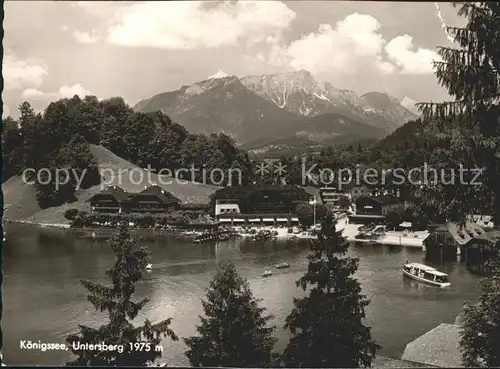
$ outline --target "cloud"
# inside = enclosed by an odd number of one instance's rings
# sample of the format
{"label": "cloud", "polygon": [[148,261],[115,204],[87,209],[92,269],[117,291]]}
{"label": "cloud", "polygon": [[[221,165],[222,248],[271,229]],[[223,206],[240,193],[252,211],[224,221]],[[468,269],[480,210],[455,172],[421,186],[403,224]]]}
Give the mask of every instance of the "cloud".
{"label": "cloud", "polygon": [[81,32],[76,30],[74,31],[73,32],[73,36],[78,42],[83,43],[95,43],[99,41],[99,37],[96,34],[95,30],[92,31],[92,35],[86,32]]}
{"label": "cloud", "polygon": [[44,78],[48,73],[47,68],[40,62],[33,60],[21,60],[11,53],[7,53],[4,55],[3,68],[4,85],[7,90],[21,89],[27,87],[40,86],[42,83]]}
{"label": "cloud", "polygon": [[63,85],[58,91],[59,96],[63,98],[70,98],[74,96],[75,95],[77,95],[83,98],[84,97],[88,95],[93,95],[93,93],[85,88],[81,84],[77,83],[72,86]]}
{"label": "cloud", "polygon": [[43,99],[45,96],[47,94],[42,91],[34,88],[28,88],[22,92],[21,97],[24,99]]}
{"label": "cloud", "polygon": [[44,92],[40,90],[32,88],[27,89],[23,91],[22,95],[21,95],[23,99],[32,100],[41,100],[46,101],[57,100],[63,98],[71,98],[76,95],[82,98],[88,95],[93,95],[93,93],[85,88],[81,84],[77,83],[77,84],[71,86],[65,85],[59,88],[58,92]]}
{"label": "cloud", "polygon": [[317,31],[304,36],[300,39],[293,41],[286,46],[276,44],[271,47],[268,56],[268,62],[274,65],[283,66],[290,66],[293,70],[305,69],[315,74],[331,75],[364,74],[375,73],[381,76],[397,73],[406,74],[429,74],[433,72],[431,63],[432,59],[438,58],[438,54],[432,50],[420,48],[413,52],[412,37],[407,35],[397,36],[387,43],[380,31],[380,24],[377,19],[370,15],[354,13],[333,25],[327,24],[321,24]]}
{"label": "cloud", "polygon": [[113,44],[125,46],[142,46],[169,49],[181,49],[214,48],[240,45],[245,42],[254,43],[263,41],[270,35],[278,35],[287,28],[297,15],[283,3],[278,1],[253,1],[225,2],[218,4],[195,1],[185,2],[146,2],[120,8],[121,13],[112,23],[108,30],[108,41]]}
{"label": "cloud", "polygon": [[336,23],[335,28],[328,24],[319,25],[318,31],[304,36],[300,39],[293,41],[286,47],[275,47],[270,54],[270,62],[274,64],[288,64],[295,69],[306,69],[314,73],[355,73],[361,68],[375,68],[378,72],[387,73],[393,72],[394,66],[382,59],[382,52],[385,41],[379,31],[380,25],[377,19],[369,15],[355,13],[348,16],[343,20]]}
{"label": "cloud", "polygon": [[413,38],[407,34],[402,36],[398,36],[394,38],[385,46],[385,50],[389,58],[399,67],[402,74],[429,74],[433,72],[432,60],[438,61],[442,59],[437,52],[428,49],[418,48],[414,51]]}

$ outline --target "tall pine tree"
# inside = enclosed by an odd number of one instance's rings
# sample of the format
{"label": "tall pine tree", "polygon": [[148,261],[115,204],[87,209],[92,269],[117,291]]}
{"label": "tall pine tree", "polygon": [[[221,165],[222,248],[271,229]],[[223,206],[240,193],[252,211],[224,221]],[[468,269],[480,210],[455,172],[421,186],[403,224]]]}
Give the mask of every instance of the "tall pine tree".
{"label": "tall pine tree", "polygon": [[311,242],[311,252],[308,257],[309,263],[307,273],[297,281],[297,286],[305,290],[309,288],[309,296],[294,300],[294,309],[287,318],[285,328],[291,331],[292,337],[284,353],[283,361],[287,367],[301,367],[314,368],[337,367],[346,368],[369,367],[379,346],[372,340],[370,329],[363,324],[365,308],[370,303],[361,292],[361,285],[353,276],[358,267],[358,259],[346,256],[348,245],[340,231],[336,231],[331,213],[322,222],[322,229],[317,241]]}
{"label": "tall pine tree", "polygon": [[450,143],[446,160],[441,160],[443,170],[458,169],[461,164],[468,168],[476,166],[484,170],[480,185],[471,183],[476,173],[465,174],[465,181],[455,180],[452,184],[441,181],[422,190],[422,203],[428,213],[436,213],[449,220],[463,221],[467,215],[483,210],[489,205],[493,196],[493,210],[496,226],[500,226],[500,110],[499,102],[500,92],[499,72],[500,68],[500,2],[467,2],[458,4],[460,16],[464,16],[467,20],[465,27],[448,27],[446,31],[453,36],[455,43],[452,47],[439,47],[438,51],[442,60],[434,61],[435,73],[440,83],[447,88],[454,101],[434,103],[421,103],[419,106],[425,118],[432,124],[438,123],[442,128],[454,128],[442,130],[449,133]]}
{"label": "tall pine tree", "polygon": [[265,309],[259,306],[260,300],[254,298],[247,281],[238,274],[233,264],[227,263],[219,266],[210,284],[207,294],[207,300],[202,301],[205,317],[200,316],[201,323],[197,328],[199,335],[184,339],[189,349],[186,354],[192,366],[231,367],[268,367],[273,365],[274,358],[272,352],[276,340],[272,336],[275,327],[267,325],[272,316],[263,316]]}
{"label": "tall pine tree", "polygon": [[[154,349],[160,344],[162,336],[168,336],[175,341],[179,339],[169,327],[171,318],[155,324],[146,319],[142,326],[135,327],[130,321],[136,318],[140,310],[148,303],[147,298],[137,303],[132,301],[132,296],[135,291],[135,284],[141,279],[147,264],[148,256],[146,248],[136,248],[137,240],[132,237],[129,230],[125,225],[121,225],[118,232],[108,243],[116,255],[116,263],[105,273],[112,281],[111,287],[87,280],[81,280],[82,285],[89,291],[88,299],[97,311],[107,311],[110,322],[97,328],[93,328],[80,325],[80,334],[71,335],[67,337],[67,341],[71,346],[71,350],[78,358],[67,365],[72,366],[144,366],[152,363],[161,356],[161,352]],[[72,343],[90,344],[123,345],[124,349],[122,353],[115,350],[88,350],[80,348],[74,348]]]}
{"label": "tall pine tree", "polygon": [[[424,195],[423,204],[428,205],[447,219],[463,221],[468,215],[477,210],[477,204],[492,205],[495,226],[500,228],[500,71],[500,2],[466,2],[459,5],[459,15],[465,17],[468,23],[463,27],[448,27],[447,31],[452,34],[455,42],[454,47],[439,47],[439,53],[443,60],[433,62],[439,82],[446,87],[455,100],[450,102],[419,104],[426,119],[437,121],[440,125],[459,124],[451,132],[450,158],[452,165],[465,162],[483,168],[483,184],[475,187],[469,183],[438,184]],[[482,281],[482,292],[478,302],[473,305],[467,304],[464,310],[464,321],[460,339],[460,347],[463,357],[463,363],[467,366],[481,366],[496,367],[500,366],[500,284],[497,275]],[[493,272],[497,272],[498,260],[492,260]],[[450,161],[446,161],[445,165],[450,165]]]}

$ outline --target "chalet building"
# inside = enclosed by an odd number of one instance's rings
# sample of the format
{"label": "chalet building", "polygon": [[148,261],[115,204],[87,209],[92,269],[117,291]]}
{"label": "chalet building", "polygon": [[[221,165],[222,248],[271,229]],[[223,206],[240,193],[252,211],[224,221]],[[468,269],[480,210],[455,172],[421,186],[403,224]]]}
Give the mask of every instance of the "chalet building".
{"label": "chalet building", "polygon": [[117,186],[111,186],[91,197],[87,202],[90,202],[92,213],[164,213],[177,208],[181,201],[165,190],[158,186],[152,186],[148,187],[139,193],[130,193]]}
{"label": "chalet building", "polygon": [[349,220],[354,223],[366,224],[367,223],[381,223],[385,220],[385,216],[391,211],[396,210],[404,210],[404,203],[397,197],[389,195],[383,195],[381,196],[362,196],[357,199],[355,203],[356,207],[356,214],[349,216]]}
{"label": "chalet building", "polygon": [[141,192],[134,195],[129,201],[130,213],[165,213],[176,209],[181,201],[177,198],[159,186],[155,185],[146,188]]}
{"label": "chalet building", "polygon": [[87,202],[89,202],[91,206],[91,213],[119,213],[126,212],[126,208],[130,198],[134,195],[127,192],[121,188],[117,186],[111,186],[100,192],[91,197]]}
{"label": "chalet building", "polygon": [[287,222],[294,218],[293,214],[298,203],[309,202],[312,196],[301,187],[289,185],[250,185],[246,186],[229,186],[215,192],[212,196],[212,200],[215,208],[214,213],[217,218],[221,221],[263,223]]}

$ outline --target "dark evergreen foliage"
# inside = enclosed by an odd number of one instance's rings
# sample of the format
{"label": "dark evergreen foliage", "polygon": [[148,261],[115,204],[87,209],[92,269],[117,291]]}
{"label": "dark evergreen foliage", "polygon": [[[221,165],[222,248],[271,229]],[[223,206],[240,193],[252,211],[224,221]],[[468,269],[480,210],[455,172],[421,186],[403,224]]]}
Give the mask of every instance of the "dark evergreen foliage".
{"label": "dark evergreen foliage", "polygon": [[[167,336],[175,342],[179,339],[169,327],[171,318],[154,324],[146,319],[143,325],[136,327],[130,321],[136,318],[141,309],[148,303],[147,299],[137,302],[132,301],[136,283],[141,279],[148,261],[147,249],[136,247],[137,241],[131,236],[130,231],[125,225],[121,225],[118,232],[108,243],[116,255],[116,263],[105,273],[112,283],[111,287],[87,280],[80,280],[84,287],[89,291],[88,300],[99,311],[108,313],[109,323],[96,328],[79,325],[80,333],[68,336],[67,341],[70,346],[74,343],[91,344],[123,345],[124,350],[121,354],[115,350],[94,350],[78,349],[71,346],[71,350],[77,358],[73,361],[68,363],[69,366],[143,366],[154,363],[157,358],[161,356],[161,352],[155,349],[160,343],[162,338]],[[131,349],[130,345],[136,343],[144,343],[143,350]]]}
{"label": "dark evergreen foliage", "polygon": [[426,189],[422,194],[423,205],[431,212],[442,214],[445,218],[453,220],[463,220],[465,216],[477,210],[477,203],[488,204],[493,196],[493,211],[495,219],[500,219],[500,154],[500,108],[498,101],[500,94],[499,88],[500,48],[499,38],[500,30],[500,6],[498,2],[456,3],[459,8],[458,14],[468,19],[464,28],[448,27],[448,32],[452,34],[456,43],[453,47],[440,47],[438,51],[443,61],[435,61],[436,77],[455,99],[451,102],[419,104],[426,119],[437,121],[441,127],[448,127],[454,123],[454,129],[447,131],[450,144],[442,159],[447,168],[455,168],[462,164],[466,167],[477,167],[485,169],[481,186],[457,183],[449,184],[438,183]]}
{"label": "dark evergreen foliage", "polygon": [[207,294],[207,300],[202,301],[205,316],[200,316],[201,323],[197,328],[199,335],[185,339],[188,349],[186,354],[192,366],[231,367],[268,367],[273,365],[274,361],[272,350],[276,341],[272,336],[275,327],[267,324],[274,317],[262,315],[266,309],[259,307],[260,300],[254,298],[247,281],[239,276],[233,264],[227,263],[219,266],[211,282]]}
{"label": "dark evergreen foliage", "polygon": [[[180,125],[172,122],[170,118],[161,112],[147,113],[136,113],[120,98],[116,97],[100,101],[94,96],[86,96],[83,100],[76,96],[70,99],[63,99],[50,103],[43,114],[36,114],[28,102],[24,102],[19,106],[20,117],[17,121],[9,117],[3,119],[4,131],[2,142],[4,149],[4,181],[28,168],[35,170],[28,173],[28,180],[36,183],[38,204],[44,208],[71,202],[75,200],[75,192],[78,178],[84,173],[82,188],[87,188],[100,183],[97,161],[92,155],[89,144],[101,144],[118,156],[144,167],[150,167],[152,171],[169,170],[175,177],[179,168],[196,169],[194,178],[190,175],[185,179],[225,185],[229,179],[244,184],[251,180],[252,174],[250,159],[246,153],[236,148],[234,141],[224,133],[208,137],[203,135],[191,135]],[[61,186],[56,183],[56,172],[62,168],[70,171],[70,180]],[[224,173],[224,179],[203,175],[203,168],[207,173],[216,167]],[[34,173],[45,167],[45,178],[40,181]],[[232,168],[233,175],[227,175]],[[48,180],[48,172],[53,180]]]}
{"label": "dark evergreen foliage", "polygon": [[460,347],[462,354],[463,364],[468,367],[500,367],[500,277],[495,276],[482,281],[480,300],[475,304],[466,304],[463,314],[463,327],[460,337]]}
{"label": "dark evergreen foliage", "polygon": [[325,218],[322,224],[322,230],[317,241],[311,243],[311,252],[308,257],[309,263],[307,273],[297,281],[297,286],[309,292],[308,296],[294,300],[294,309],[287,318],[285,328],[291,331],[292,337],[284,353],[284,362],[287,367],[321,368],[334,367],[344,368],[369,367],[379,346],[371,339],[370,328],[364,325],[365,309],[370,303],[361,292],[361,286],[354,276],[358,266],[358,259],[346,256],[348,246],[340,231],[336,231],[331,215]]}

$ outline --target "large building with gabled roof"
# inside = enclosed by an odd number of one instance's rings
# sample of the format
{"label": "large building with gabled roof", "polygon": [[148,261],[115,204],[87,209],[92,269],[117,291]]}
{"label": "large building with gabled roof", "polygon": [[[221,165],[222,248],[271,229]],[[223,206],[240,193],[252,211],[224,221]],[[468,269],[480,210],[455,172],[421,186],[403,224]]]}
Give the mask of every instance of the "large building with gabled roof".
{"label": "large building with gabled roof", "polygon": [[93,196],[86,201],[90,203],[92,213],[164,213],[177,208],[181,201],[163,188],[157,185],[153,185],[145,188],[144,190],[138,193],[131,193],[124,190],[118,186],[110,186]]}

